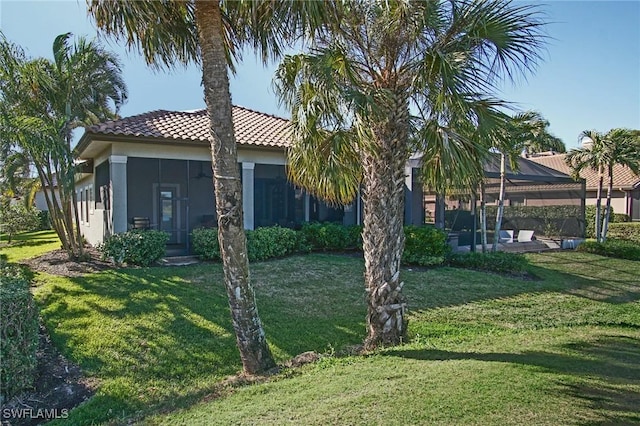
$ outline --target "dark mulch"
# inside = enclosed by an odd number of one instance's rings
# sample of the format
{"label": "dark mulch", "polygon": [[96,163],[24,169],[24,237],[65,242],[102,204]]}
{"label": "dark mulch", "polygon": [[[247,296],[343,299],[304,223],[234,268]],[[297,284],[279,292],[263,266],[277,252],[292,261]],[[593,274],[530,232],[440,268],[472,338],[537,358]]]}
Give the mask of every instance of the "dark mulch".
{"label": "dark mulch", "polygon": [[52,343],[45,328],[41,325],[37,354],[37,368],[34,388],[15,397],[2,406],[0,417],[2,425],[12,425],[21,426],[42,424],[54,417],[65,418],[70,410],[88,399],[94,394],[97,387],[97,381],[83,376],[81,369],[60,354]]}
{"label": "dark mulch", "polygon": [[55,250],[34,258],[24,260],[20,262],[26,265],[34,271],[49,273],[49,274],[70,277],[76,277],[91,273],[113,268],[115,266],[110,262],[101,260],[99,251],[92,247],[87,247],[86,251],[90,256],[89,260],[80,262],[70,260],[66,250]]}

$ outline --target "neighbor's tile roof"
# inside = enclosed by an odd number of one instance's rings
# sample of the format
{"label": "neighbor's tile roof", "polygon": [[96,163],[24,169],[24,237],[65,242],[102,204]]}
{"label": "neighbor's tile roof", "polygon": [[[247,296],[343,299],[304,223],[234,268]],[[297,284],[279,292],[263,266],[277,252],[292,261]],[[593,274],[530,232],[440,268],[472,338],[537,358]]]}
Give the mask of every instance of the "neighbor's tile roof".
{"label": "neighbor's tile roof", "polygon": [[[128,136],[133,137],[154,138],[187,142],[208,142],[209,126],[207,110],[188,111],[176,111],[158,110],[117,120],[101,123],[88,128],[87,133],[99,135]],[[234,106],[232,112],[237,144],[278,147],[287,147],[290,143],[289,121],[283,118],[255,111],[239,106]]]}
{"label": "neighbor's tile roof", "polygon": [[[614,188],[631,189],[636,185],[640,183],[640,176],[635,175],[629,168],[620,165],[616,165],[613,170],[614,182]],[[528,158],[529,160],[537,163],[557,170],[567,174],[571,174],[571,168],[565,162],[566,153],[548,156],[532,157]],[[589,168],[583,170],[579,175],[586,180],[586,186],[587,190],[593,190],[597,189],[598,183],[598,175],[597,170]],[[608,185],[606,175],[604,185]]]}

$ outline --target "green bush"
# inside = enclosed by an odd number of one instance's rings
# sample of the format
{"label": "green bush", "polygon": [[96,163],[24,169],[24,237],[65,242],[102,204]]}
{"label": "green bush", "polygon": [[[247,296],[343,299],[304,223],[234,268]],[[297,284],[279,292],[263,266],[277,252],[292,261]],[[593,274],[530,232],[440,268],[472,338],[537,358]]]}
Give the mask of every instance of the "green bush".
{"label": "green bush", "polygon": [[246,231],[248,256],[250,261],[259,261],[283,256],[294,253],[298,250],[298,235],[294,230],[277,226],[271,227],[264,227]]}
{"label": "green bush", "polygon": [[442,264],[449,253],[451,249],[447,242],[447,233],[433,227],[423,226],[404,226],[405,240],[405,246],[401,261],[406,264],[412,264],[424,266],[432,266]]}
{"label": "green bush", "polygon": [[191,235],[192,251],[202,259],[209,260],[220,260],[220,251],[218,237],[218,228],[197,228],[192,231]]}
{"label": "green bush", "polygon": [[51,224],[50,215],[48,211],[44,210],[45,211],[39,211],[38,214],[39,221],[38,230],[48,230],[52,228]]}
{"label": "green bush", "polygon": [[[276,226],[272,227],[264,227],[246,231],[248,257],[250,261],[259,261],[282,256],[305,250],[306,245],[301,240],[297,232],[291,229]],[[192,251],[203,259],[210,260],[220,260],[220,253],[217,228],[199,228],[192,231]]]}
{"label": "green bush", "polygon": [[6,258],[0,262],[0,388],[2,392],[1,397],[8,399],[33,386],[36,367],[36,353],[38,342],[38,313],[29,288],[29,281],[25,276],[21,268],[6,264]]}
{"label": "green bush", "polygon": [[169,238],[169,234],[163,231],[151,230],[131,230],[124,233],[116,234],[107,237],[102,244],[98,245],[98,249],[102,254],[103,258],[112,260],[117,266],[126,263],[130,265],[147,266],[159,260],[165,254],[165,246]]}
{"label": "green bush", "polygon": [[[589,205],[585,207],[585,234],[586,238],[595,238],[595,229],[596,205]],[[620,218],[621,219],[628,217],[627,215],[621,215],[615,214],[613,208],[610,208],[610,219],[609,228],[612,223],[618,222]],[[601,209],[601,227],[603,225],[606,209],[604,204]]]}
{"label": "green bush", "polygon": [[448,256],[447,262],[448,266],[500,273],[520,274],[526,271],[528,263],[527,259],[522,254],[503,252],[491,252],[487,253],[475,252],[469,252],[467,253],[454,253]]}
{"label": "green bush", "polygon": [[37,231],[40,227],[40,211],[34,208],[30,209],[25,208],[22,204],[17,204],[6,207],[2,207],[2,211],[0,211],[0,216],[2,219],[2,227],[1,231],[7,234],[10,243],[14,234],[21,232]]}
{"label": "green bush", "polygon": [[608,240],[603,243],[599,243],[594,240],[589,240],[582,243],[577,247],[577,251],[591,253],[609,257],[630,260],[640,261],[640,244],[632,241],[618,240]]}
{"label": "green bush", "polygon": [[607,238],[614,239],[632,241],[640,245],[640,222],[625,222],[621,223],[610,223],[607,234]]}
{"label": "green bush", "polygon": [[340,251],[348,249],[362,249],[362,242],[361,238],[362,226],[345,226],[333,223],[316,223],[307,223],[303,224],[300,232],[304,241],[309,244],[312,250],[329,251]]}

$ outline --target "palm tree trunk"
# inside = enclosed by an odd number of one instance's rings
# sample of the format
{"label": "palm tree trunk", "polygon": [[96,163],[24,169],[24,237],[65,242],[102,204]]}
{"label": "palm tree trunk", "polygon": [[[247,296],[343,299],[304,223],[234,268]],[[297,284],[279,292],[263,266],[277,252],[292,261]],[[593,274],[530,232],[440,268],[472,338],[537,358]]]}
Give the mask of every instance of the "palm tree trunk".
{"label": "palm tree trunk", "polygon": [[596,212],[595,234],[597,242],[601,242],[601,226],[602,222],[601,217],[601,204],[603,184],[603,173],[602,166],[600,166],[598,174],[598,183],[596,205]]}
{"label": "palm tree trunk", "polygon": [[482,253],[487,253],[487,225],[486,202],[486,198],[485,187],[484,182],[480,182],[480,205],[481,237]]}
{"label": "palm tree trunk", "polygon": [[504,206],[505,190],[505,177],[506,173],[505,154],[501,152],[500,175],[500,189],[498,207],[496,217],[496,221],[495,225],[493,242],[492,247],[492,252],[496,252],[497,250],[500,235],[501,225],[503,217]]}
{"label": "palm tree trunk", "polygon": [[607,193],[606,206],[605,208],[603,225],[601,235],[601,242],[605,243],[610,219],[611,203],[613,188],[613,166],[609,166],[608,173],[608,177],[609,177]]}
{"label": "palm tree trunk", "polygon": [[368,304],[367,321],[367,336],[364,343],[366,349],[372,349],[381,345],[395,345],[401,343],[406,337],[407,321],[405,315],[406,305],[402,290],[403,284],[400,280],[400,268],[402,252],[404,247],[403,215],[404,207],[404,170],[406,159],[406,143],[408,132],[408,111],[403,103],[398,110],[400,114],[377,126],[372,130],[376,137],[377,152],[363,152],[364,180],[364,214],[363,245],[365,264],[365,287]]}
{"label": "palm tree trunk", "polygon": [[222,19],[219,1],[196,1],[195,14],[201,52],[205,98],[210,119],[212,164],[218,222],[220,248],[226,286],[235,334],[245,373],[253,374],[263,372],[275,366],[258,313],[254,292],[250,282],[246,242],[243,224],[242,197],[242,189],[237,159],[236,145],[232,117],[231,100],[224,47]]}

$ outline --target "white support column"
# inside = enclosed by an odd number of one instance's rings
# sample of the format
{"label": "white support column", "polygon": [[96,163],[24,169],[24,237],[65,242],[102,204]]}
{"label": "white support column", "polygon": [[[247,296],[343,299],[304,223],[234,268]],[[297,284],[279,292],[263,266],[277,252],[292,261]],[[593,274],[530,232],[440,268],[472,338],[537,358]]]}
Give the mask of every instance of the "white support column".
{"label": "white support column", "polygon": [[248,230],[254,230],[254,195],[255,163],[251,162],[242,162],[243,209],[244,224],[244,228]]}
{"label": "white support column", "polygon": [[126,232],[128,228],[127,190],[127,156],[117,155],[113,155],[109,157],[111,186],[111,212],[113,228],[112,229],[114,233],[119,233]]}
{"label": "white support column", "polygon": [[304,196],[304,221],[308,223],[310,220],[310,195],[309,193],[305,191]]}

